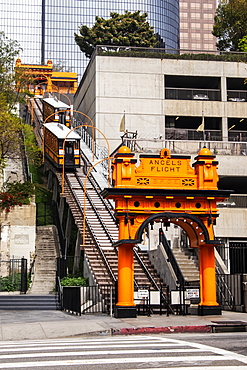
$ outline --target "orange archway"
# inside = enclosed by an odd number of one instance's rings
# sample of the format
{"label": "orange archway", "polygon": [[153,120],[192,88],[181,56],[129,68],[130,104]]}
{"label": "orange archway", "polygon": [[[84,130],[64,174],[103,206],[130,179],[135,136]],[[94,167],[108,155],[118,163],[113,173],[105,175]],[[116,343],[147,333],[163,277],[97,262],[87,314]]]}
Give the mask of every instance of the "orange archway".
{"label": "orange archway", "polygon": [[216,288],[215,267],[214,246],[220,243],[214,237],[213,226],[218,216],[217,202],[222,201],[230,195],[230,191],[217,189],[218,178],[217,169],[218,163],[210,151],[206,148],[201,149],[191,167],[190,156],[172,155],[168,149],[162,149],[159,155],[145,154],[139,156],[140,164],[136,166],[137,160],[128,147],[121,147],[112,162],[112,171],[113,187],[103,190],[103,196],[115,200],[115,214],[119,222],[119,241],[115,244],[118,248],[118,301],[116,309],[116,317],[128,316],[135,317],[133,274],[133,247],[140,242],[143,231],[149,222],[162,219],[166,223],[173,223],[181,227],[187,233],[190,243],[190,247],[199,247],[200,255],[200,276],[201,298],[198,314],[220,314],[221,310],[216,300]]}

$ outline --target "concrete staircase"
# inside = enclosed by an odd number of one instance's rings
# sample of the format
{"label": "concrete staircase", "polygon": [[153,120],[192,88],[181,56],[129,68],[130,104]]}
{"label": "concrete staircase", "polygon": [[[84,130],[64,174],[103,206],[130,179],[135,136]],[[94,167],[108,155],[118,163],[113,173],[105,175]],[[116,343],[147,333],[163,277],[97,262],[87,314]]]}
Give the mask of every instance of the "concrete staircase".
{"label": "concrete staircase", "polygon": [[199,269],[196,263],[196,259],[189,251],[184,249],[174,248],[172,251],[174,255],[182,273],[186,281],[189,282],[199,281]]}
{"label": "concrete staircase", "polygon": [[[94,279],[94,283],[101,285],[106,285],[111,283],[111,281],[104,264],[96,248],[92,246],[85,246],[84,248],[86,260]],[[150,286],[152,290],[151,284],[141,266],[134,257],[134,276],[136,283],[140,286]],[[114,249],[105,249],[104,254],[111,269],[116,279],[118,275],[118,258],[117,254]],[[160,284],[161,280],[153,266],[150,261],[147,252],[138,252],[139,256],[157,284],[158,285]]]}
{"label": "concrete staircase", "polygon": [[50,226],[41,226],[36,228],[36,254],[34,270],[34,274],[31,287],[27,294],[18,295],[14,294],[2,294],[0,297],[0,310],[57,310],[62,309],[57,295],[54,291],[56,280],[56,258],[58,254],[58,243],[56,227],[52,225]]}
{"label": "concrete staircase", "polygon": [[40,226],[36,228],[36,256],[34,268],[34,275],[32,280],[32,284],[28,294],[37,295],[47,295],[53,293],[55,288],[56,280],[56,258],[58,255],[58,242],[56,230],[55,226],[51,225],[52,226]]}
{"label": "concrete staircase", "polygon": [[57,295],[53,294],[49,295],[0,295],[0,310],[57,310],[61,309],[59,301]]}

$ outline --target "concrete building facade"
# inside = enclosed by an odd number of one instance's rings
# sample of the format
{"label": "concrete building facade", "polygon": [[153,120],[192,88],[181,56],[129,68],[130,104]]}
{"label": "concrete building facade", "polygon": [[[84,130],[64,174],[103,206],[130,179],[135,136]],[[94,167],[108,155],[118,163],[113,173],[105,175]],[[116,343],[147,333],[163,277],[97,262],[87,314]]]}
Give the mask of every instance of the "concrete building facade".
{"label": "concrete building facade", "polygon": [[[223,204],[219,205],[221,215],[215,228],[216,236],[224,240],[226,247],[235,241],[247,244],[247,219],[246,188],[247,172],[246,168],[247,138],[246,114],[247,110],[247,87],[244,83],[246,76],[246,64],[242,62],[235,62],[200,60],[181,60],[177,58],[163,59],[96,55],[90,64],[82,80],[75,97],[74,108],[87,114],[93,121],[96,127],[104,133],[108,140],[112,151],[120,144],[123,134],[120,130],[120,124],[124,116],[125,124],[125,138],[133,132],[137,132],[136,151],[143,152],[157,152],[162,148],[166,147],[173,153],[191,154],[193,160],[199,149],[205,146],[211,150],[219,162],[219,188],[233,190],[234,195]],[[97,143],[102,148],[106,146],[105,141],[100,133],[95,131]],[[78,117],[77,123],[82,123],[83,119]]]}
{"label": "concrete building facade", "polygon": [[180,0],[179,7],[180,5],[180,49],[185,50],[212,51],[216,51],[216,37],[212,35],[213,26],[214,22],[214,18],[217,5],[217,0],[209,0],[205,1],[201,0]]}

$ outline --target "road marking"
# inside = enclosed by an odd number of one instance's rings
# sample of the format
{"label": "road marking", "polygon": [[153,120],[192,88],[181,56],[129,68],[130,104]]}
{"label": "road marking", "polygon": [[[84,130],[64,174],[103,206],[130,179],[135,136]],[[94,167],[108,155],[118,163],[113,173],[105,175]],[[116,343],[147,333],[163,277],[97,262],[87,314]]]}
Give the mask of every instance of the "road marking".
{"label": "road marking", "polygon": [[[134,358],[122,358],[100,359],[91,359],[69,360],[54,361],[34,362],[29,362],[7,363],[0,363],[0,369],[11,368],[31,367],[45,366],[49,367],[50,366],[60,366],[83,365],[92,365],[115,364],[140,363],[165,362],[170,362],[174,363],[181,362],[188,362],[201,363],[201,361],[223,361],[225,357],[221,357],[216,355],[207,356],[199,357],[195,356],[173,357],[156,357]],[[200,370],[204,369],[200,365]],[[228,370],[226,366],[224,368]],[[196,370],[199,370],[198,366]],[[175,368],[177,370],[181,368]]]}
{"label": "road marking", "polygon": [[[15,352],[20,351],[20,349],[23,351],[38,351],[42,349],[43,350],[49,350],[52,348],[47,344],[49,343],[42,344],[38,343],[36,347],[34,347],[34,343],[26,345],[19,345],[17,344],[13,345],[13,348],[10,348],[9,345],[4,346],[0,346],[0,353],[2,352],[6,352],[6,350],[9,352]],[[172,347],[170,348],[181,346],[186,346],[182,343],[141,343],[137,342],[133,344],[128,344],[128,348],[145,347]],[[84,343],[79,344],[78,342],[75,343],[67,343],[65,346],[64,344],[60,346],[56,344],[55,346],[52,346],[53,351],[55,349],[72,349],[77,349],[75,348],[81,349],[83,346],[83,349],[98,348],[102,348],[102,342],[101,345],[84,345]],[[121,344],[115,344],[115,341],[113,345],[112,346],[112,342],[104,342],[104,345],[110,344],[112,348],[125,348],[126,346],[126,341]],[[52,345],[54,342],[50,344]]]}
{"label": "road marking", "polygon": [[[136,364],[141,364],[154,367],[150,368],[145,368],[145,370],[170,370],[174,369],[179,370],[247,370],[246,365],[242,366],[241,363],[247,364],[247,357],[236,353],[202,344],[180,340],[162,336],[139,336],[129,337],[121,337],[93,339],[47,340],[12,342],[1,342],[0,349],[0,369],[10,369],[27,368],[31,369],[39,367],[67,367],[80,365],[82,369],[86,366],[95,365],[117,364],[129,370]],[[19,359],[24,362],[13,362],[7,363],[3,360],[15,361]],[[235,366],[228,365],[229,361],[235,361]],[[70,356],[73,359],[59,359]],[[209,365],[214,361],[213,366]],[[108,347],[109,349],[101,350]],[[122,356],[117,358],[117,355]]]}
{"label": "road marking", "polygon": [[[0,355],[0,359],[15,359],[19,358],[48,357],[62,357],[67,356],[65,357],[74,356],[93,356],[97,355],[105,356],[114,355],[147,354],[147,351],[147,350],[141,350],[136,349],[132,350],[116,350],[86,351],[80,352],[82,351],[70,352],[48,352],[44,353],[44,352],[37,353],[21,354]],[[163,349],[165,350],[157,349],[149,349],[148,353],[153,354],[168,353],[172,353],[176,354],[179,353],[212,352],[211,350],[204,350],[192,348],[193,349],[183,349]]]}

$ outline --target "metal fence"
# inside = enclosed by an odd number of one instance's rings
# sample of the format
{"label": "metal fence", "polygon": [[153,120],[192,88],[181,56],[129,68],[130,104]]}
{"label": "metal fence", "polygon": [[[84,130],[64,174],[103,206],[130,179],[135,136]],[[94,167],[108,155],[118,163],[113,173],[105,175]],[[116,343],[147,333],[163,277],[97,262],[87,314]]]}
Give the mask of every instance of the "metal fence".
{"label": "metal fence", "polygon": [[171,128],[166,128],[166,140],[192,140],[205,141],[203,140],[210,141],[221,141],[222,139],[222,132],[219,130],[212,130],[198,131],[191,129]]}
{"label": "metal fence", "polygon": [[[66,287],[68,286],[61,287],[62,306],[64,310],[78,315],[85,314],[104,313],[113,316],[114,312],[114,308],[117,302],[117,286],[111,285],[104,285],[98,286],[77,287]],[[152,314],[157,314],[161,315],[164,314],[168,315],[172,312],[170,308],[170,296],[168,287],[165,292],[152,290],[147,286],[139,286],[135,289],[134,296],[134,301],[136,305],[137,314],[149,316]],[[179,308],[177,313],[181,314],[181,310]],[[163,299],[164,294],[166,295],[167,299]]]}
{"label": "metal fence", "polygon": [[[245,241],[232,241],[227,245],[220,245],[216,247],[220,255],[231,274],[247,274],[247,242]],[[239,201],[235,198],[230,197],[229,202],[235,201],[237,205]],[[244,205],[245,199],[243,197],[242,201],[243,207]]]}
{"label": "metal fence", "polygon": [[221,99],[221,93],[219,89],[215,90],[211,89],[200,89],[184,88],[180,88],[166,87],[165,90],[165,98],[167,99],[180,100],[203,100],[220,101]]}
{"label": "metal fence", "polygon": [[217,282],[217,296],[218,302],[224,310],[227,310],[245,312],[244,293],[244,278],[243,274],[216,274]]}
{"label": "metal fence", "polygon": [[20,259],[0,260],[0,292],[6,291],[10,292],[11,291],[20,291],[20,293],[26,293],[27,289],[27,259],[24,258]]}
{"label": "metal fence", "polygon": [[97,313],[106,313],[112,316],[113,314],[113,308],[115,304],[115,288],[111,285],[103,285],[99,286],[73,287],[63,287],[63,300],[62,305],[63,309],[72,313],[78,314]]}

